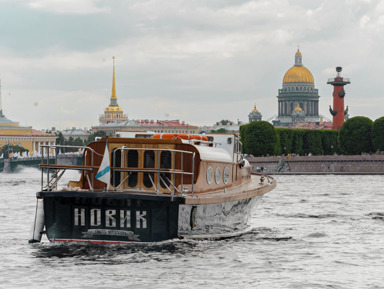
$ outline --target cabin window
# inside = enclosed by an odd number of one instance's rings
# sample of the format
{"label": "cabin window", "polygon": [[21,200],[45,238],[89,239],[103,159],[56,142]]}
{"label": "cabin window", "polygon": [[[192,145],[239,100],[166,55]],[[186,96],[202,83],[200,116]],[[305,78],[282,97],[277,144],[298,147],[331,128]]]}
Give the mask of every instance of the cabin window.
{"label": "cabin window", "polygon": [[[111,167],[121,167],[122,164],[121,159],[121,150],[114,149],[112,152],[111,157]],[[111,174],[110,179],[113,186],[114,187],[116,187],[120,185],[121,179],[121,172],[119,171],[115,171],[114,169]]]}
{"label": "cabin window", "polygon": [[[138,151],[136,150],[129,150],[127,156],[127,167],[132,168],[137,168],[138,166]],[[136,172],[130,172],[130,174],[127,181],[129,187],[136,187],[137,185],[138,173]]]}
{"label": "cabin window", "polygon": [[[155,166],[155,156],[154,151],[149,150],[144,152],[144,168],[154,168]],[[152,183],[153,181],[154,183],[154,173],[144,173],[144,177],[143,182],[145,187],[149,188],[153,186]]]}
{"label": "cabin window", "polygon": [[[171,169],[171,167],[172,155],[170,151],[162,151],[160,155],[160,168],[163,169]],[[164,188],[169,187],[170,183],[171,175],[170,173],[161,173],[160,176],[161,177],[160,184],[162,188]]]}

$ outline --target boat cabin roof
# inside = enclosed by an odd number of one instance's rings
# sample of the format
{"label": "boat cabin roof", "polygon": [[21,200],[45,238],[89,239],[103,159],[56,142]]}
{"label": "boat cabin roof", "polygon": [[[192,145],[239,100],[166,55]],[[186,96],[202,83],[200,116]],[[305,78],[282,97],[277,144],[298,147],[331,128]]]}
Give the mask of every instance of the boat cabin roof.
{"label": "boat cabin roof", "polygon": [[[205,161],[233,162],[233,158],[228,150],[228,146],[224,147],[219,143],[220,147],[214,146],[214,143],[202,143],[197,141],[191,142],[181,139],[163,139],[141,138],[108,138],[108,142],[110,145],[122,144],[122,146],[126,146],[129,144],[139,145],[143,145],[149,149],[149,150],[154,147],[146,145],[156,145],[154,146],[163,145],[174,145],[176,149],[199,152],[200,160]],[[106,143],[106,138],[101,138],[98,142],[102,143]],[[232,152],[233,142],[231,142],[232,146],[229,148]],[[225,139],[232,136],[226,135]]]}

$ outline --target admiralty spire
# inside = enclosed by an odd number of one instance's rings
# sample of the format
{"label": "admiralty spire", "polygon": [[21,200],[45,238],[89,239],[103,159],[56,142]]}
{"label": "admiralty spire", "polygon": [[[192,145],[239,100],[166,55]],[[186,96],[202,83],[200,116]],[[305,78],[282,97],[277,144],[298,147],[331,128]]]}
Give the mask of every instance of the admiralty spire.
{"label": "admiralty spire", "polygon": [[117,102],[116,90],[115,71],[115,58],[114,56],[112,57],[113,61],[113,70],[112,87],[112,91],[110,99],[110,103],[108,107],[106,107],[103,115],[100,115],[99,119],[99,123],[102,124],[112,123],[116,123],[128,120],[128,116],[123,114],[123,111]]}

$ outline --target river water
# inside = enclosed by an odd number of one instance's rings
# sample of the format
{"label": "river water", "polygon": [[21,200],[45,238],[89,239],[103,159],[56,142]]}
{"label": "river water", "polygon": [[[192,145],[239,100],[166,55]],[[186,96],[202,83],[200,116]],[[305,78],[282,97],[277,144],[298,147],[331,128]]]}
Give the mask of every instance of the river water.
{"label": "river water", "polygon": [[239,237],[216,241],[173,241],[152,245],[66,245],[52,244],[46,241],[39,244],[28,244],[35,207],[35,192],[40,189],[40,172],[36,169],[26,168],[15,174],[0,174],[0,288],[198,288],[384,288],[384,176],[344,176],[336,175],[314,176],[275,176],[278,182],[277,188],[265,196],[262,203],[253,214],[251,231]]}

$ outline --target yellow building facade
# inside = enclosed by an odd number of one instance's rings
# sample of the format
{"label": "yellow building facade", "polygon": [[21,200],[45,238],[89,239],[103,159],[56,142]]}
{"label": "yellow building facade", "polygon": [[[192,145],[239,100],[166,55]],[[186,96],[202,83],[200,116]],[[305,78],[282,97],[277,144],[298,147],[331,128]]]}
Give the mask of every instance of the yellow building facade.
{"label": "yellow building facade", "polygon": [[56,134],[49,134],[36,130],[32,129],[32,127],[24,127],[20,126],[18,122],[11,121],[5,117],[1,109],[0,110],[0,148],[6,144],[15,145],[21,146],[26,149],[29,150],[31,155],[35,153],[42,153],[42,145],[55,145],[56,141]]}

